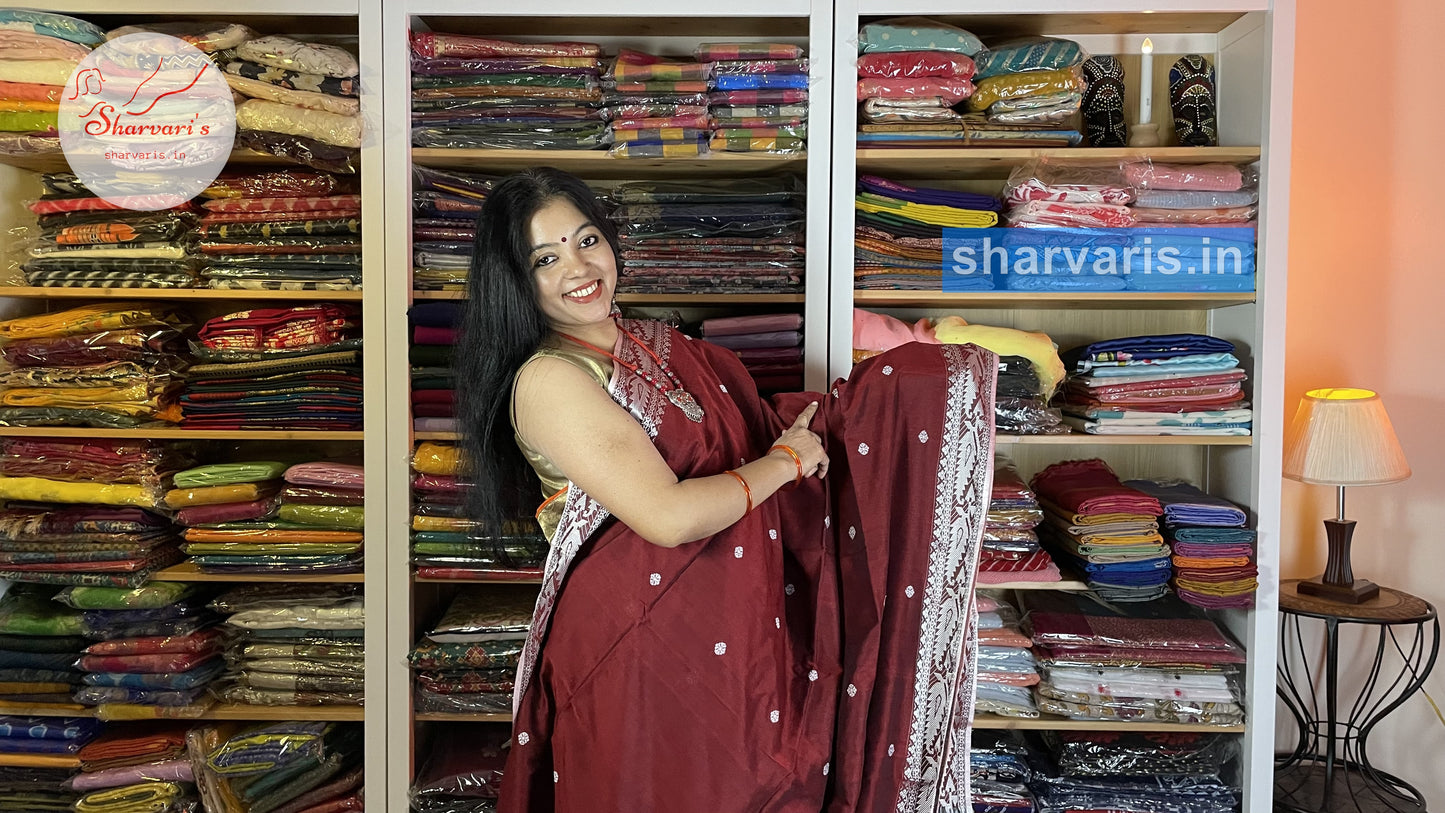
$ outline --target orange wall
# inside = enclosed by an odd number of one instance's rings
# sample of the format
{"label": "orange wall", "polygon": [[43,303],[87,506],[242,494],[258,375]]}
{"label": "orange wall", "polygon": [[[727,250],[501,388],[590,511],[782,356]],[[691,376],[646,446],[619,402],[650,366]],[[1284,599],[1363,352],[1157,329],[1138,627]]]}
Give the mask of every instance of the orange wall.
{"label": "orange wall", "polygon": [[[1298,0],[1293,129],[1289,291],[1286,354],[1286,421],[1305,390],[1323,386],[1365,387],[1380,392],[1413,471],[1413,478],[1399,484],[1347,490],[1347,517],[1357,520],[1352,561],[1356,576],[1418,595],[1445,611],[1445,105],[1439,104],[1439,44],[1445,37],[1445,6],[1437,0],[1376,0],[1365,6],[1351,0]],[[1371,739],[1371,761],[1421,788],[1432,807],[1445,805],[1445,729],[1423,697],[1417,697],[1393,714]],[[1325,549],[1321,519],[1334,513],[1334,489],[1284,481],[1283,578],[1310,576],[1323,570]],[[1425,687],[1438,702],[1445,703],[1445,664],[1441,662]]]}

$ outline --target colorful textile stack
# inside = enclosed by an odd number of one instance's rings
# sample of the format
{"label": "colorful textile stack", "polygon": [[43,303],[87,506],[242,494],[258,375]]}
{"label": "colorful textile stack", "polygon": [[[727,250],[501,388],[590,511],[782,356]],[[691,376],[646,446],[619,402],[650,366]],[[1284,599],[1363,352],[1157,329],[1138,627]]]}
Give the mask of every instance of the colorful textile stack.
{"label": "colorful textile stack", "polygon": [[362,393],[360,308],[346,304],[318,303],[304,306],[248,310],[217,317],[203,325],[192,348],[200,363],[188,370],[186,390],[182,398],[183,427],[207,429],[302,429],[357,430],[362,424]]}
{"label": "colorful textile stack", "polygon": [[620,183],[609,196],[617,205],[609,216],[618,226],[623,267],[619,270],[618,293],[657,294],[714,293],[790,293],[803,291],[805,229],[804,188],[795,177],[768,178],[694,181],[641,181]]}
{"label": "colorful textile stack", "polygon": [[283,170],[266,172],[224,174],[203,192],[205,215],[200,221],[198,247],[204,258],[202,276],[211,288],[255,290],[359,290],[361,286],[360,237],[361,200],[355,180],[317,171]]}
{"label": "colorful textile stack", "polygon": [[245,810],[251,813],[337,813],[364,810],[362,795],[363,725],[354,723],[284,722],[246,727],[223,739],[219,729],[202,729],[187,739],[204,753],[191,755],[198,768],[197,780],[206,810]]}
{"label": "colorful textile stack", "polygon": [[196,208],[189,202],[154,211],[144,211],[147,186],[137,187],[134,196],[136,208],[123,208],[94,194],[71,172],[42,174],[43,196],[26,207],[37,216],[37,233],[31,241],[21,267],[26,285],[41,287],[130,288],[185,288],[197,285],[197,259],[186,238],[197,222]]}
{"label": "colorful textile stack", "polygon": [[974,599],[978,615],[979,657],[976,712],[1011,717],[1034,718],[1038,716],[1029,687],[1038,683],[1039,678],[1033,655],[1030,651],[1031,641],[1019,629],[1019,617],[1015,608],[998,593],[978,593]]}
{"label": "colorful textile stack", "polygon": [[86,685],[75,693],[75,701],[96,708],[96,715],[103,720],[197,717],[213,704],[204,687],[223,670],[222,642],[215,614],[205,607],[205,598],[196,585],[177,582],[157,582],[140,588],[74,587],[63,591],[56,600],[83,611],[83,633],[93,641],[77,665],[86,672],[83,678]]}
{"label": "colorful textile stack", "polygon": [[[854,265],[855,290],[942,290],[944,228],[987,228],[998,224],[999,199],[987,195],[931,188],[916,188],[875,176],[865,175],[859,179],[855,203]],[[949,290],[990,290],[995,286],[992,277],[986,274],[958,275],[950,281]]]}
{"label": "colorful textile stack", "polygon": [[1164,508],[1165,535],[1173,550],[1174,589],[1183,601],[1208,609],[1252,608],[1257,582],[1255,557],[1256,531],[1246,528],[1247,514],[1227,500],[1209,495],[1186,483],[1158,483],[1136,479],[1125,484],[1157,498]]}
{"label": "colorful textile stack", "polygon": [[1239,787],[1224,778],[1225,768],[1235,750],[1229,738],[1217,734],[1050,731],[1042,734],[1057,771],[1037,774],[1034,786],[1040,810],[1049,813],[1082,810],[1108,810],[1123,813],[1152,813],[1163,809],[1185,813],[1232,813],[1239,809]]}
{"label": "colorful textile stack", "polygon": [[[66,789],[65,783],[73,773],[73,769],[48,767],[22,767],[12,764],[2,764],[0,768],[0,813],[69,813],[74,810],[74,804],[79,798],[79,794]],[[49,761],[57,758],[43,756],[39,757],[22,757],[15,762],[29,763],[37,759]]]}
{"label": "colorful textile stack", "polygon": [[0,9],[0,154],[18,155],[61,152],[57,118],[62,91],[75,69],[105,37],[103,30],[86,21],[54,13],[16,9]]}
{"label": "colorful textile stack", "polygon": [[183,459],[167,448],[148,441],[78,441],[66,439],[10,438],[0,440],[0,497],[13,501],[0,514],[0,578],[29,582],[74,585],[140,585],[156,571],[180,560],[171,523],[149,510],[159,506],[162,479]]}
{"label": "colorful textile stack", "polygon": [[967,99],[964,126],[970,144],[993,146],[1072,147],[1082,144],[1079,115],[1085,83],[1080,67],[1087,55],[1076,41],[1043,37],[1027,37],[998,44],[975,55],[974,93]]}
{"label": "colorful textile stack", "polygon": [[860,147],[921,146],[957,146],[967,143],[962,114],[952,109],[976,92],[972,81],[976,68],[973,57],[984,48],[978,38],[963,29],[925,19],[903,18],[872,23],[860,29],[857,98],[860,103],[858,143]]}
{"label": "colorful textile stack", "polygon": [[473,254],[477,220],[483,201],[497,179],[492,176],[419,166],[413,166],[412,248],[413,252],[412,282],[415,290],[465,290]]}
{"label": "colorful textile stack", "polygon": [[212,58],[220,65],[232,90],[247,99],[235,105],[237,145],[293,161],[320,170],[352,174],[358,172],[362,127],[359,98],[359,64],[352,54],[339,46],[302,41],[278,35],[260,37],[243,26],[222,24],[197,47],[215,52]]}
{"label": "colorful textile stack", "polygon": [[1138,336],[1107,340],[1076,348],[1063,355],[1076,372],[1066,382],[1062,402],[1068,424],[1089,434],[1242,436],[1251,434],[1252,414],[1242,387],[1247,374],[1239,365],[1232,342],[1202,334],[1173,334],[1157,336]]}
{"label": "colorful textile stack", "polygon": [[103,428],[132,428],[157,421],[173,423],[181,419],[177,405],[180,359],[177,353],[181,331],[190,325],[183,315],[171,308],[122,302],[91,305],[0,322],[0,358],[10,369],[0,375],[0,426],[85,426]]}
{"label": "colorful textile stack", "polygon": [[202,572],[210,572],[213,567],[225,573],[223,564],[235,553],[248,551],[257,540],[257,535],[274,523],[279,503],[280,476],[285,470],[286,464],[274,461],[245,461],[204,465],[175,473],[173,480],[174,488],[165,494],[166,505],[175,512],[175,522],[182,527],[183,549]]}
{"label": "colorful textile stack", "polygon": [[784,43],[729,42],[700,44],[693,54],[698,61],[712,63],[712,91],[707,98],[712,130],[708,145],[712,152],[739,152],[800,153],[806,150],[809,86],[808,63],[801,47]]}
{"label": "colorful textile stack", "polygon": [[511,709],[515,668],[509,664],[524,643],[537,599],[537,588],[517,586],[458,594],[437,625],[418,643],[411,656],[417,684],[416,708],[418,712],[506,713]]}
{"label": "colorful textile stack", "polygon": [[[455,384],[453,369],[450,364],[419,364],[413,361],[411,368],[411,393],[414,428],[418,431],[456,431],[456,421],[454,412]],[[440,356],[451,351],[456,342],[459,323],[463,312],[462,304],[453,302],[421,302],[413,305],[408,313],[412,331],[412,347],[419,356]]]}
{"label": "colorful textile stack", "polygon": [[495,813],[508,751],[507,746],[510,733],[504,728],[482,727],[464,723],[439,726],[432,739],[433,745],[410,790],[411,810],[417,813]]}
{"label": "colorful textile stack", "polygon": [[530,580],[539,578],[549,545],[541,535],[536,522],[530,518],[510,521],[500,537],[488,537],[477,534],[473,521],[467,519],[464,505],[469,484],[459,476],[460,456],[458,446],[424,441],[415,451],[412,463],[413,479],[412,561],[417,567],[417,576],[432,579]]}
{"label": "colorful textile stack", "polygon": [[1061,580],[1060,571],[1047,552],[1042,550],[1035,528],[1043,521],[1043,513],[1034,494],[1025,483],[1012,463],[1001,461],[996,467],[978,567],[977,582],[982,586],[1012,582],[1056,582]]}
{"label": "colorful textile stack", "polygon": [[[1019,291],[1104,292],[1125,290],[1127,275],[1133,271],[1134,256],[1124,251],[1132,245],[1130,233],[1122,230],[1135,224],[1127,205],[1134,197],[1116,165],[1070,165],[1044,159],[1023,165],[1012,171],[1004,189],[1007,225],[1016,229],[1003,237],[1010,263],[1009,267],[991,266],[989,270],[1002,278],[998,287]],[[1071,257],[1078,261],[1070,266]]]}
{"label": "colorful textile stack", "polygon": [[1166,596],[1171,573],[1169,549],[1159,531],[1158,518],[1163,512],[1156,498],[1122,484],[1104,461],[1093,459],[1055,463],[1036,474],[1031,483],[1045,510],[1042,540],[1061,561],[1069,562],[1083,572],[1090,588],[1106,601],[1142,602]]}
{"label": "colorful textile stack", "polygon": [[[1131,274],[1126,281],[1130,290],[1180,292],[1235,292],[1256,290],[1256,219],[1258,207],[1257,172],[1228,164],[1174,165],[1145,161],[1125,163],[1122,168],[1125,181],[1136,190],[1130,211],[1138,226],[1134,234],[1136,246],[1146,238],[1154,252],[1172,248],[1186,273]],[[1208,228],[1207,254],[1199,235],[1179,236],[1176,227]]]}
{"label": "colorful textile stack", "polygon": [[83,635],[83,621],[81,613],[49,600],[55,590],[33,585],[15,584],[0,597],[0,702],[23,704],[37,712],[56,713],[83,713],[86,708],[74,701],[72,694],[81,681],[82,673],[75,665],[87,642]]}
{"label": "colorful textile stack", "polygon": [[1021,595],[1021,607],[1031,631],[1042,679],[1035,689],[1039,711],[1076,719],[1224,725],[1239,725],[1245,719],[1235,684],[1236,666],[1244,662],[1244,653],[1202,612],[1171,597],[1141,604],[1110,603],[1091,594],[1030,591]]}
{"label": "colorful textile stack", "polygon": [[976,730],[972,732],[969,764],[971,776],[971,800],[974,813],[1034,813],[1036,807],[1034,798],[1028,786],[1034,775],[1033,755],[1019,731]]}
{"label": "colorful textile stack", "polygon": [[800,391],[803,387],[803,320],[800,314],[781,313],[763,315],[711,318],[700,323],[703,339],[735,352],[753,378],[761,394]]}
{"label": "colorful textile stack", "polygon": [[283,475],[286,485],[281,494],[277,515],[279,530],[286,535],[286,542],[256,553],[258,559],[245,563],[247,567],[266,568],[268,572],[307,572],[358,573],[362,571],[365,521],[364,499],[365,493],[364,468],[356,464],[326,461],[302,463],[289,467]]}
{"label": "colorful textile stack", "polygon": [[705,62],[669,59],[635,50],[624,48],[610,65],[604,77],[603,117],[608,121],[608,136],[615,143],[610,151],[613,156],[629,158],[695,157],[708,151],[709,120],[706,95],[713,66]]}
{"label": "colorful textile stack", "polygon": [[77,809],[107,813],[131,813],[137,810],[184,810],[186,804],[194,804],[195,793],[193,767],[185,749],[185,726],[168,722],[164,723],[129,723],[119,726],[112,726],[80,750],[81,772],[69,778],[65,786],[86,795]]}
{"label": "colorful textile stack", "polygon": [[520,43],[466,35],[414,31],[410,33],[412,85],[412,143],[415,147],[562,150],[596,149],[606,144],[608,129],[598,109],[603,97],[599,82],[601,46],[576,42]]}
{"label": "colorful textile stack", "polygon": [[8,764],[13,765],[22,762],[31,767],[73,767],[78,765],[77,753],[99,732],[100,725],[95,719],[63,717],[33,717],[0,715],[0,757]]}
{"label": "colorful textile stack", "polygon": [[210,607],[228,616],[225,623],[234,634],[225,657],[231,666],[215,692],[224,702],[274,706],[362,705],[364,694],[364,602],[359,584],[245,584],[227,591],[211,602]]}

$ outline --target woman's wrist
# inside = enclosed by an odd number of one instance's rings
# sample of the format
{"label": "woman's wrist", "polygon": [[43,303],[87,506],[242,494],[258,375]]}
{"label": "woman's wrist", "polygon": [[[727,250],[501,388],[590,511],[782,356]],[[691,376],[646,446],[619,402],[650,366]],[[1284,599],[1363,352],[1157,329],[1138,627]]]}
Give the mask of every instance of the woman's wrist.
{"label": "woman's wrist", "polygon": [[793,479],[781,488],[785,489],[792,489],[801,483],[804,477],[803,464],[800,456],[792,447],[785,444],[774,444],[767,452],[768,456],[786,456],[786,460],[793,465]]}

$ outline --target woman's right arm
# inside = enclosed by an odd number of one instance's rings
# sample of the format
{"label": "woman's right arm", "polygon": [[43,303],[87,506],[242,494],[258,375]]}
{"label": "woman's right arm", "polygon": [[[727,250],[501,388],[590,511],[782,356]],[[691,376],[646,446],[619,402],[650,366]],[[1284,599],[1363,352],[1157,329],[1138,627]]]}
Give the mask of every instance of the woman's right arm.
{"label": "woman's right arm", "polygon": [[[549,459],[565,476],[648,541],[668,548],[711,536],[733,524],[745,514],[747,500],[739,481],[724,473],[679,481],[641,426],[584,371],[561,359],[542,357],[524,366],[517,376],[514,404],[518,434],[533,448]],[[777,451],[734,469],[748,482],[754,507],[764,502],[779,488],[795,480],[798,464],[785,452]],[[826,473],[827,460],[819,439],[805,428],[816,407],[809,407],[779,440],[799,453],[805,474]]]}

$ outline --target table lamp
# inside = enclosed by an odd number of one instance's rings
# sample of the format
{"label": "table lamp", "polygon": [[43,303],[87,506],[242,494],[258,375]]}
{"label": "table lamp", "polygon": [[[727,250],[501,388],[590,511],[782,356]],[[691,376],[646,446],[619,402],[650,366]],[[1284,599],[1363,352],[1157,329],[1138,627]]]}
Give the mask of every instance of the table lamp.
{"label": "table lamp", "polygon": [[1337,517],[1324,520],[1328,542],[1328,560],[1324,575],[1298,583],[1297,592],[1355,605],[1375,597],[1380,589],[1370,581],[1354,579],[1350,561],[1351,539],[1356,522],[1345,518],[1345,486],[1381,485],[1406,479],[1411,473],[1380,397],[1374,391],[1351,388],[1314,389],[1304,395],[1285,440],[1283,475],[1305,483],[1331,485],[1337,487]]}

